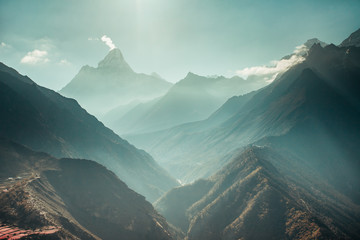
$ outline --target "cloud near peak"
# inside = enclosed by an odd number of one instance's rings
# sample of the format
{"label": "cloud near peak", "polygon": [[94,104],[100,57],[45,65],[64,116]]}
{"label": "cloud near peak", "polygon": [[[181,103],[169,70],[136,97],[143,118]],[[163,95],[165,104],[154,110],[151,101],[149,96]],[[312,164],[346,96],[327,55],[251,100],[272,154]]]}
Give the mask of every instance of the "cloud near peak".
{"label": "cloud near peak", "polygon": [[248,67],[241,70],[236,71],[236,74],[244,78],[246,78],[250,76],[255,76],[264,77],[264,80],[265,78],[267,82],[272,82],[277,76],[279,74],[284,72],[293,66],[305,60],[304,56],[307,53],[308,49],[305,45],[301,45],[296,47],[292,54],[288,57],[280,60],[271,61],[271,65],[267,66],[260,66]]}
{"label": "cloud near peak", "polygon": [[21,60],[20,62],[24,64],[28,64],[32,65],[46,63],[50,61],[48,57],[47,59],[48,52],[46,51],[44,51],[36,49],[32,51],[27,53]]}
{"label": "cloud near peak", "polygon": [[102,40],[110,49],[111,50],[117,47],[115,45],[113,42],[110,37],[109,37],[105,35],[104,34],[101,38],[101,42]]}

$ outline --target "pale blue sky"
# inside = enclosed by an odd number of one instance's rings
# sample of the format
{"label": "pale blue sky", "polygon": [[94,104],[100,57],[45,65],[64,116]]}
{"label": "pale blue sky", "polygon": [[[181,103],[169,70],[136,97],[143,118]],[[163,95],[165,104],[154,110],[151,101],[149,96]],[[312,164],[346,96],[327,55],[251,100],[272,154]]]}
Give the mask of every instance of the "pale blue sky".
{"label": "pale blue sky", "polygon": [[264,0],[259,1],[241,0],[114,0],[110,1],[90,0],[64,0],[60,1],[38,0],[0,0],[0,60],[30,77],[41,85],[57,90],[64,86],[79,70],[81,66],[88,64],[94,66],[106,55],[109,49],[99,38],[106,34],[122,52],[128,62],[135,71],[147,73],[156,72],[168,80],[174,82],[184,77],[188,71],[203,75],[224,75],[231,76],[237,70],[247,67],[266,64],[292,52],[295,47],[310,38],[316,37],[323,41],[338,44],[352,32],[360,28],[360,0],[304,0],[278,1]]}

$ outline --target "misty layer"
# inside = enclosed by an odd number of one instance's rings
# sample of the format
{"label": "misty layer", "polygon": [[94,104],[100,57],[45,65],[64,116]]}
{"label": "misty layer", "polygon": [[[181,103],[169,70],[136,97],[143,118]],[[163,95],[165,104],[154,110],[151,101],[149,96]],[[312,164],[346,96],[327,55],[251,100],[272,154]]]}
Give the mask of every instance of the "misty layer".
{"label": "misty layer", "polygon": [[[125,61],[120,51],[105,34],[102,39],[112,51],[94,68],[86,65],[60,93],[77,98],[83,108],[75,100],[40,86],[10,67],[0,63],[0,239],[183,239],[188,240],[231,239],[360,239],[360,66],[359,29],[337,46],[312,39],[299,47],[294,52],[269,66],[262,66],[245,69],[249,75],[246,80],[239,77],[204,77],[191,73],[173,86],[155,74],[151,76],[135,73]],[[138,149],[106,127],[87,111],[95,114],[115,131],[146,151]],[[40,56],[42,60],[47,55],[40,52],[28,52],[29,57]]]}

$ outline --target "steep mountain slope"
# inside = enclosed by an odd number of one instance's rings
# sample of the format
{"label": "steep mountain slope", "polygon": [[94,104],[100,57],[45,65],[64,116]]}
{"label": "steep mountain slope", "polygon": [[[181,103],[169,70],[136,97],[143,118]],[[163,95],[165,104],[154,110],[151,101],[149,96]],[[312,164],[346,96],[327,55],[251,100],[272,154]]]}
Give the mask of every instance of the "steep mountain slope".
{"label": "steep mountain slope", "polygon": [[177,182],[173,179],[145,152],[137,149],[119,137],[79,106],[75,100],[66,98],[52,91],[37,85],[28,78],[22,76],[4,65],[2,65],[0,73],[0,135],[25,145],[35,150],[49,153],[56,157],[84,158],[97,161],[115,173],[133,189],[147,197],[150,201],[154,201],[164,192],[177,185]]}
{"label": "steep mountain slope", "polygon": [[155,103],[149,104],[140,108],[135,109],[129,113],[120,118],[107,123],[116,132],[120,134],[125,134],[147,132],[151,132],[172,127],[176,125],[188,122],[197,121],[205,119],[225,102],[229,98],[233,96],[243,94],[260,88],[268,84],[264,81],[248,81],[238,77],[227,78],[223,77],[205,77],[196,75],[192,73],[188,73],[188,75],[177,83],[161,98]]}
{"label": "steep mountain slope", "polygon": [[[122,107],[118,107],[109,112],[102,118],[104,123],[120,135],[125,134],[132,131],[138,127],[137,123],[154,107],[161,98],[162,97],[145,102],[139,103],[134,106],[130,109],[124,114],[121,114],[124,108]],[[142,127],[140,124],[140,128]]]}
{"label": "steep mountain slope", "polygon": [[89,112],[99,117],[117,106],[127,104],[135,100],[143,101],[152,99],[164,95],[172,84],[162,79],[158,76],[154,74],[150,75],[135,73],[127,63],[119,49],[115,48],[109,52],[107,56],[98,64],[97,68],[86,66],[82,67],[78,74],[59,92],[65,96],[74,98]]}
{"label": "steep mountain slope", "polygon": [[172,239],[166,221],[153,208],[151,204],[145,201],[144,197],[131,190],[111,172],[102,166],[92,161],[75,159],[56,159],[44,153],[34,152],[20,145],[0,139],[0,184],[2,188],[0,194],[0,222],[5,223],[10,226],[15,226],[25,229],[40,229],[53,228],[55,232],[49,235],[36,237],[33,239],[164,239]]}
{"label": "steep mountain slope", "polygon": [[[129,137],[129,140],[148,151],[161,162],[172,162],[178,164],[174,169],[166,168],[182,181],[190,182],[201,176],[208,176],[215,169],[207,166],[218,166],[219,161],[227,161],[238,148],[257,141],[265,137],[276,136],[283,136],[283,144],[292,143],[291,139],[301,138],[307,147],[299,150],[298,154],[310,161],[318,157],[322,162],[329,156],[329,162],[335,163],[332,167],[336,165],[343,166],[344,170],[348,168],[359,169],[358,161],[360,154],[357,147],[360,142],[359,112],[360,100],[358,93],[360,89],[360,49],[356,47],[339,48],[333,45],[329,45],[323,48],[317,43],[311,49],[305,61],[295,66],[280,76],[270,85],[256,92],[240,109],[235,107],[231,117],[225,117],[224,121],[210,128],[197,127],[207,125],[207,120],[189,125],[189,124],[151,135],[151,141],[147,141],[142,135],[138,141],[136,137]],[[318,147],[315,154],[310,158],[308,152],[314,152],[311,145],[312,139],[317,139]],[[222,106],[219,112],[226,108],[232,108],[230,100]],[[190,169],[187,174],[183,174],[175,169],[182,169],[182,167]],[[340,164],[343,160],[344,164]]]}
{"label": "steep mountain slope", "polygon": [[342,47],[349,47],[351,46],[360,47],[360,29],[359,29],[353,33],[338,46]]}
{"label": "steep mountain slope", "polygon": [[[113,119],[117,119],[120,118],[136,107],[142,103],[143,102],[137,101],[139,100],[135,100],[127,104],[121,105],[120,105],[109,111],[101,117],[101,121],[108,126],[113,120]],[[155,100],[150,100],[150,102],[153,101]]]}
{"label": "steep mountain slope", "polygon": [[282,58],[283,59],[289,59],[294,56],[299,56],[306,57],[308,53],[308,52],[314,44],[319,44],[321,47],[325,47],[330,44],[328,44],[316,38],[313,38],[308,40],[303,44],[301,45],[296,47],[296,49],[293,53]]}
{"label": "steep mountain slope", "polygon": [[321,47],[325,47],[330,44],[328,44],[316,38],[314,38],[307,40],[304,44],[304,46],[308,49],[309,49],[315,44],[320,44]]}
{"label": "steep mountain slope", "polygon": [[190,182],[202,177],[207,177],[211,175],[219,169],[232,157],[233,153],[225,154],[226,156],[220,159],[218,156],[222,153],[220,149],[211,148],[214,145],[201,145],[201,141],[206,137],[210,139],[211,135],[216,135],[220,124],[232,117],[235,109],[240,110],[257,92],[252,92],[247,94],[230,98],[224,105],[211,115],[208,119],[201,121],[184,124],[173,128],[152,133],[136,135],[128,135],[127,138],[138,146],[149,150],[156,155],[159,162],[163,167],[172,173],[171,174],[185,183]]}
{"label": "steep mountain slope", "polygon": [[[207,180],[200,180],[192,184],[173,189],[155,203],[155,207],[166,217],[169,222],[182,229],[187,235],[186,239],[314,239],[354,239],[359,237],[359,228],[360,208],[324,182],[310,171],[302,171],[307,168],[300,164],[294,164],[292,159],[287,159],[268,148],[250,147],[241,154],[233,158],[229,164]],[[303,166],[298,169],[291,168],[289,163],[296,167]]]}

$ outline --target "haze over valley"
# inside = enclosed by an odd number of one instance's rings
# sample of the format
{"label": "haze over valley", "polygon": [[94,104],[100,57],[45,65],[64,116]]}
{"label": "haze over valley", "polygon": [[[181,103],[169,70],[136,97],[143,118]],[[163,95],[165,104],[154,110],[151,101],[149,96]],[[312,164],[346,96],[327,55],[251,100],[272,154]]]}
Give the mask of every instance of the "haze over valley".
{"label": "haze over valley", "polygon": [[358,17],[360,6],[358,1],[280,2],[270,4],[265,1],[176,1],[154,0],[94,2],[80,1],[51,2],[39,0],[33,3],[16,0],[0,2],[0,239],[160,239],[189,240],[230,239],[360,239],[360,23]]}

